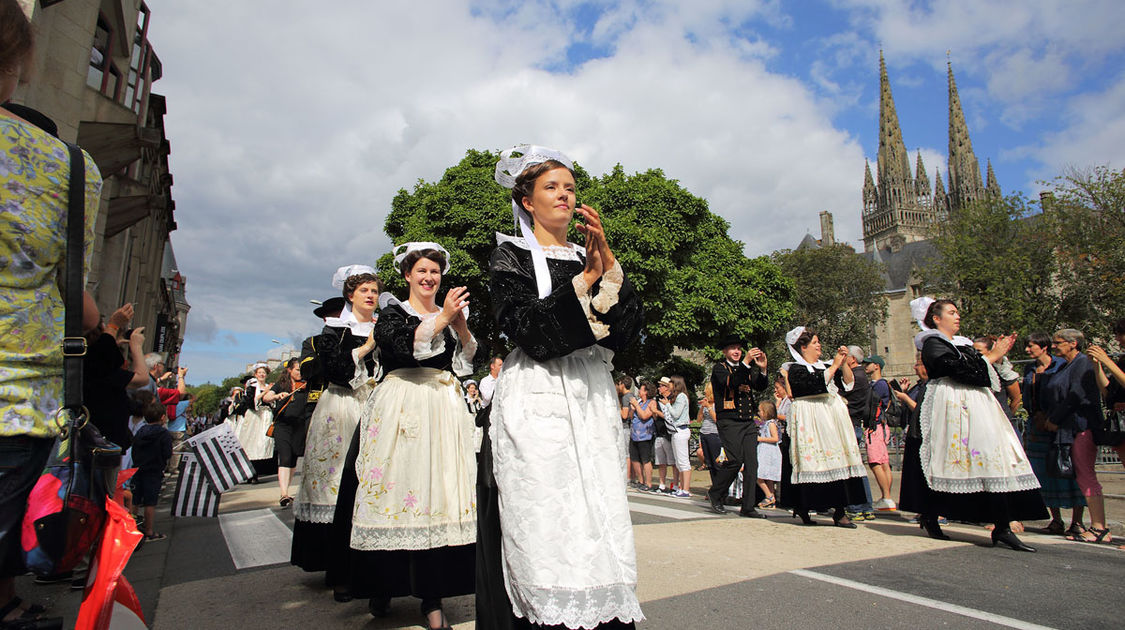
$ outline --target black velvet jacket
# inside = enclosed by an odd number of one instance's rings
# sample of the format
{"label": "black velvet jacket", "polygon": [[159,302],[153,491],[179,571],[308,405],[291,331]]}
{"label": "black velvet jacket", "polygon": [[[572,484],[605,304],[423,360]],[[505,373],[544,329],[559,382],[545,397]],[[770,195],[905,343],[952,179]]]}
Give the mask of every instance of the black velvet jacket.
{"label": "black velvet jacket", "polygon": [[452,372],[452,364],[457,342],[449,326],[443,329],[444,341],[444,352],[420,361],[414,357],[414,343],[416,330],[422,323],[422,319],[409,313],[400,304],[392,304],[382,308],[375,326],[375,337],[378,345],[380,362],[386,375],[399,368],[428,367]]}
{"label": "black velvet jacket", "polygon": [[825,368],[816,368],[810,373],[805,366],[798,364],[792,364],[788,371],[788,381],[793,399],[826,394],[828,390],[825,380]]}
{"label": "black velvet jacket", "polygon": [[[767,387],[767,377],[756,364],[747,365],[740,361],[734,367],[724,360],[715,364],[712,371],[711,379],[716,407],[716,419],[725,419],[751,420],[757,412],[758,394]],[[730,402],[734,402],[734,408],[729,408]]]}
{"label": "black velvet jacket", "polygon": [[967,385],[989,387],[991,383],[988,365],[978,351],[970,346],[955,346],[943,337],[934,335],[926,338],[923,343],[922,352],[922,359],[931,380],[947,377]]}
{"label": "black velvet jacket", "polygon": [[[320,334],[313,339],[312,343],[315,347],[317,367],[315,376],[324,384],[333,384],[351,389],[350,382],[355,374],[355,365],[351,352],[367,341],[353,334],[347,327],[337,327],[325,326]],[[368,376],[373,376],[375,369],[375,356],[373,351],[363,358]],[[303,377],[308,378],[302,371]],[[306,364],[302,363],[302,370]]]}
{"label": "black velvet jacket", "polygon": [[[643,306],[626,276],[618,293],[618,301],[603,314],[592,308],[591,312],[598,321],[609,326],[609,335],[599,340],[595,338],[572,282],[573,278],[584,271],[584,260],[562,260],[547,258],[547,264],[552,283],[552,292],[544,299],[539,298],[530,251],[511,242],[502,242],[492,253],[490,265],[490,288],[495,318],[505,335],[532,359],[543,361],[564,356],[574,351],[597,344],[617,352],[625,348],[636,336],[643,322]],[[590,289],[591,295],[598,295],[602,282],[600,278]]]}

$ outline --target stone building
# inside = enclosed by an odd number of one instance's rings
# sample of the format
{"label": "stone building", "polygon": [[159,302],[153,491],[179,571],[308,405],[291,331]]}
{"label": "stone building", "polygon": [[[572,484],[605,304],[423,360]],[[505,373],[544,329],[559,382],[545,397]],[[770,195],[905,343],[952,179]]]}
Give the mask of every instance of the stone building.
{"label": "stone building", "polygon": [[165,98],[152,92],[153,83],[162,77],[162,65],[147,37],[151,13],[144,0],[19,0],[35,26],[37,41],[30,82],[18,87],[12,100],[43,112],[57,123],[61,139],[79,144],[92,155],[104,179],[102,203],[95,220],[96,238],[87,288],[105,316],[127,301],[135,305],[134,325],[146,327],[146,351],[166,352],[169,368],[176,365],[189,306],[184,293],[185,280],[176,267],[169,234],[176,229],[171,191],[173,180],[168,161],[170,145],[164,131]]}
{"label": "stone building", "polygon": [[918,272],[937,252],[929,241],[935,225],[967,205],[988,195],[1000,197],[1001,191],[989,161],[986,178],[982,181],[980,165],[973,151],[951,64],[947,64],[948,88],[948,189],[943,183],[940,170],[936,171],[933,191],[919,151],[912,170],[904,143],[883,56],[880,52],[880,103],[877,175],[873,178],[869,163],[865,165],[862,219],[865,251],[862,255],[884,265],[889,311],[887,320],[873,327],[870,352],[883,356],[887,364],[885,374],[896,377],[911,375],[915,356],[913,337],[918,329],[911,316],[909,301],[926,293]]}

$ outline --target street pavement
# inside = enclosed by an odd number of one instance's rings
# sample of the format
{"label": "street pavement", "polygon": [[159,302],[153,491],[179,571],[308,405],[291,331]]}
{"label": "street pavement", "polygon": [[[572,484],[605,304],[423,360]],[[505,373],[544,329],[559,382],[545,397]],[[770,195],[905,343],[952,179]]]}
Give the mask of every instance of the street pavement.
{"label": "street pavement", "polygon": [[[853,627],[866,628],[1120,628],[1121,585],[1125,576],[1125,552],[1108,545],[1088,545],[1029,531],[1020,537],[1040,549],[1035,555],[990,547],[989,531],[976,525],[953,524],[945,528],[954,540],[941,542],[924,537],[906,513],[888,512],[854,530],[832,527],[830,517],[818,517],[819,527],[804,527],[788,513],[767,509],[765,521],[708,512],[702,496],[710,480],[704,472],[693,477],[693,500],[629,491],[639,571],[638,594],[647,620],[638,625],[644,630],[729,626],[765,628]],[[320,574],[310,574],[288,564],[293,512],[279,507],[276,480],[268,477],[265,484],[240,486],[222,496],[219,518],[170,518],[166,506],[158,513],[156,527],[169,539],[142,545],[125,572],[135,587],[151,627],[158,630],[296,627],[388,629],[419,627],[417,600],[394,599],[389,617],[375,620],[367,613],[366,602],[335,603]],[[19,579],[19,592],[65,616],[71,627],[82,595],[64,585],[33,586],[29,577]],[[1107,491],[1109,516],[1125,516],[1125,475],[1112,471],[1100,477]],[[472,596],[446,600],[446,614],[456,629],[474,628]],[[167,507],[172,484],[168,482],[163,500]]]}

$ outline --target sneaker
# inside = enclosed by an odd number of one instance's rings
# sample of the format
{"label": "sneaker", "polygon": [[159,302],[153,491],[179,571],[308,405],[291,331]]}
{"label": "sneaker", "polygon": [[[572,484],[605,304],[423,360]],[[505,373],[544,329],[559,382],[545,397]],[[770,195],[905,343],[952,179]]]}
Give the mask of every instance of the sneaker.
{"label": "sneaker", "polygon": [[945,526],[944,525],[949,525],[949,520],[945,517],[939,517],[938,520],[939,525]]}
{"label": "sneaker", "polygon": [[673,497],[678,498],[691,498],[692,496],[690,493],[682,490],[676,490],[672,495]]}
{"label": "sneaker", "polygon": [[911,518],[909,519],[908,523],[913,524],[919,524],[920,522],[920,516],[916,514]]}
{"label": "sneaker", "polygon": [[873,504],[873,508],[878,511],[895,511],[897,507],[894,501],[888,498],[884,498],[877,501]]}
{"label": "sneaker", "polygon": [[868,511],[864,511],[862,515],[864,521],[872,521],[876,520],[876,516],[874,512]]}
{"label": "sneaker", "polygon": [[659,493],[668,495],[672,495],[675,493],[674,492],[673,488],[669,487],[665,488],[666,487],[660,487],[659,489]]}
{"label": "sneaker", "polygon": [[[845,514],[848,519],[853,522],[860,522],[865,520],[862,513],[860,512],[845,511]],[[824,513],[822,512],[819,514],[824,515]]]}
{"label": "sneaker", "polygon": [[636,489],[641,492],[651,492],[652,488],[651,487],[644,484],[638,484]]}
{"label": "sneaker", "polygon": [[145,536],[145,540],[151,542],[164,540],[168,537],[162,533],[153,533],[153,534]]}

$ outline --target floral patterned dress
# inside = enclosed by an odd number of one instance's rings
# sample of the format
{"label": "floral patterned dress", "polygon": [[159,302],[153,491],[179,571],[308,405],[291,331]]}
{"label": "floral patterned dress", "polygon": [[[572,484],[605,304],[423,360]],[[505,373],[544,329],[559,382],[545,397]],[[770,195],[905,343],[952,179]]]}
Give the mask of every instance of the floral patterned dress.
{"label": "floral patterned dress", "polygon": [[[67,145],[31,124],[0,114],[0,436],[54,437],[59,431],[52,419],[61,405],[63,382],[63,358],[60,344],[63,336],[64,304],[58,285],[65,259],[70,166]],[[88,272],[103,179],[91,157],[85,153],[85,267]]]}

